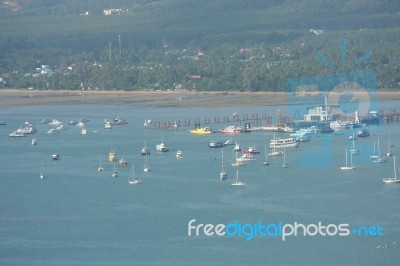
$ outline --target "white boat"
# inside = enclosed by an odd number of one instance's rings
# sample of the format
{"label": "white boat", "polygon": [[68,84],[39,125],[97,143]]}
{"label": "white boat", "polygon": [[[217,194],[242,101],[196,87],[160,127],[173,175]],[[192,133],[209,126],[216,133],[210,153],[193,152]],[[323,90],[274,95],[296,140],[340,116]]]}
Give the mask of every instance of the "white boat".
{"label": "white boat", "polygon": [[113,165],[113,170],[112,177],[118,177],[118,172],[116,171],[116,167],[115,166],[116,162],[114,160]]}
{"label": "white boat", "polygon": [[104,171],[104,167],[102,165],[102,159],[100,155],[100,159],[99,164],[97,171],[98,169],[98,172],[100,172]]}
{"label": "white boat", "polygon": [[143,171],[146,173],[151,171],[150,170],[150,169],[148,165],[148,154],[145,154],[145,163]]}
{"label": "white boat", "polygon": [[38,176],[42,179],[45,177],[43,167],[43,163],[41,159],[40,175]]}
{"label": "white boat", "polygon": [[393,153],[391,148],[392,148],[391,142],[389,137],[388,142],[388,146],[387,157],[389,157],[393,156]]}
{"label": "white boat", "polygon": [[350,149],[350,153],[354,155],[358,155],[359,153],[359,148],[358,150],[355,146],[355,139],[354,132],[353,130],[352,141],[352,148]]}
{"label": "white boat", "polygon": [[135,178],[134,171],[134,164],[132,161],[132,166],[128,181],[129,184],[141,184],[142,182],[141,180],[136,177]]}
{"label": "white boat", "polygon": [[265,159],[263,163],[263,165],[264,165],[268,166],[269,164],[268,158],[267,147],[267,143],[265,143],[265,148],[264,146],[265,150],[264,148],[265,155]]}
{"label": "white boat", "polygon": [[37,141],[36,137],[35,139],[34,137],[31,142],[31,145],[34,146],[38,144]]}
{"label": "white boat", "polygon": [[22,128],[23,127],[19,127],[15,132],[25,134],[33,134],[37,132],[37,130],[32,124],[28,124],[28,125]]}
{"label": "white boat", "polygon": [[49,125],[58,126],[62,124],[63,123],[53,118],[52,121],[51,121],[48,123]]}
{"label": "white boat", "polygon": [[233,125],[229,126],[228,126],[219,130],[218,129],[218,133],[225,134],[238,134],[242,132],[243,131],[241,127],[235,126],[231,126]]}
{"label": "white boat", "polygon": [[283,162],[282,167],[284,168],[288,168],[289,166],[286,160],[286,152],[284,148],[283,153]]}
{"label": "white boat", "polygon": [[377,157],[374,159],[373,160],[374,163],[383,163],[387,162],[387,157],[381,156],[380,150],[380,146],[379,137],[378,139],[378,143],[377,148],[378,154],[377,152]]}
{"label": "white boat", "polygon": [[79,121],[76,125],[78,127],[83,128],[85,125],[83,121]]}
{"label": "white boat", "polygon": [[374,138],[373,150],[373,154],[370,156],[370,160],[371,159],[373,160],[378,159],[379,156],[377,155],[376,150],[376,143]]}
{"label": "white boat", "polygon": [[86,135],[88,133],[87,129],[83,127],[81,130],[81,134],[84,135]]}
{"label": "white boat", "polygon": [[112,126],[110,121],[105,121],[104,124],[104,128],[107,129],[112,129]]}
{"label": "white boat", "polygon": [[58,129],[53,128],[49,130],[48,129],[47,134],[57,134],[61,132],[57,130]]}
{"label": "white boat", "polygon": [[270,148],[285,148],[298,147],[298,142],[293,138],[284,138],[286,139],[279,138],[275,138],[275,136],[274,135],[274,139],[271,139],[270,144]]}
{"label": "white boat", "polygon": [[345,158],[346,164],[345,166],[341,166],[340,169],[343,170],[352,170],[356,169],[356,166],[353,165],[352,158],[352,153],[350,153],[350,165],[348,165],[348,160],[347,149],[345,149]]}
{"label": "white boat", "polygon": [[234,145],[233,141],[230,139],[229,139],[225,141],[224,144],[225,145]]}
{"label": "white boat", "polygon": [[241,181],[239,181],[239,175],[238,170],[237,168],[236,175],[236,179],[234,183],[232,183],[232,186],[244,186],[247,184]]}
{"label": "white boat", "polygon": [[384,184],[389,184],[400,183],[400,179],[397,179],[397,175],[396,160],[394,155],[393,157],[393,163],[394,177],[392,178],[383,178],[382,180]]}
{"label": "white boat", "polygon": [[112,150],[109,152],[108,159],[108,161],[111,162],[115,162],[116,160],[116,152]]}
{"label": "white boat", "polygon": [[159,152],[168,152],[169,150],[165,143],[162,141],[161,143],[156,145],[156,150]]}
{"label": "white boat", "polygon": [[9,137],[25,137],[26,135],[22,133],[19,133],[15,131],[13,131],[9,133]]}
{"label": "white boat", "polygon": [[67,130],[68,128],[68,127],[62,124],[60,126],[56,127],[56,130],[60,131],[63,130]]}
{"label": "white boat", "polygon": [[52,160],[60,160],[61,158],[59,154],[56,153],[52,155]]}
{"label": "white boat", "polygon": [[228,174],[225,172],[224,167],[224,149],[222,149],[221,158],[221,166],[220,179],[222,180],[227,179]]}
{"label": "white boat", "polygon": [[122,167],[127,167],[128,163],[127,165],[126,159],[125,161],[122,157],[119,161],[119,165]]}
{"label": "white boat", "polygon": [[336,121],[331,121],[330,124],[330,128],[335,131],[339,131],[345,129],[346,127],[346,123],[341,121],[338,121],[334,120]]}
{"label": "white boat", "polygon": [[234,147],[233,150],[236,151],[241,151],[241,149],[240,145],[236,142]]}
{"label": "white boat", "polygon": [[176,158],[180,159],[181,158],[183,157],[183,152],[180,150],[179,149],[176,153]]}
{"label": "white boat", "polygon": [[235,151],[234,155],[234,159],[232,164],[231,165],[235,167],[240,166],[244,166],[248,163],[244,160],[240,160],[238,157],[238,151]]}
{"label": "white boat", "polygon": [[235,160],[239,162],[243,161],[247,162],[248,161],[255,161],[256,159],[252,154],[248,153],[243,153],[240,157]]}

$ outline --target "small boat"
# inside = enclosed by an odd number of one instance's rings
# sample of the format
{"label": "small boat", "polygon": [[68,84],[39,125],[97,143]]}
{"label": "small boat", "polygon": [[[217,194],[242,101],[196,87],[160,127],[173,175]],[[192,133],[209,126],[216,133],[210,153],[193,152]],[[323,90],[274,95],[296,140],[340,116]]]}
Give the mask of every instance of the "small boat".
{"label": "small boat", "polygon": [[235,154],[233,162],[231,165],[235,167],[241,166],[245,166],[247,163],[247,161],[242,159],[238,158],[237,153],[238,155],[238,151],[235,151],[234,156]]}
{"label": "small boat", "polygon": [[37,139],[35,138],[33,138],[31,142],[31,145],[34,146],[38,144]]}
{"label": "small boat", "polygon": [[112,129],[112,127],[111,122],[107,121],[104,123],[104,128],[107,129]]}
{"label": "small boat", "polygon": [[208,145],[210,148],[215,148],[224,147],[224,143],[220,141],[210,141]]}
{"label": "small boat", "polygon": [[383,163],[387,162],[387,157],[381,156],[380,148],[380,144],[379,139],[378,137],[377,151],[378,149],[377,158],[376,156],[373,160],[374,163]]}
{"label": "small boat", "polygon": [[84,122],[80,121],[76,124],[76,128],[77,127],[83,128],[85,126]]}
{"label": "small boat", "polygon": [[68,127],[62,124],[60,126],[56,127],[56,130],[60,131],[63,130],[67,130],[68,128]]}
{"label": "small boat", "polygon": [[233,149],[235,151],[241,151],[242,150],[239,144],[237,143],[236,143]]}
{"label": "small boat", "polygon": [[204,127],[202,128],[198,128],[191,130],[189,130],[190,133],[196,135],[208,135],[213,133],[212,129],[208,127]]}
{"label": "small boat", "polygon": [[112,177],[118,177],[118,172],[116,170],[116,166],[115,168],[116,164],[115,166],[115,160],[113,163],[113,170]]}
{"label": "small boat", "polygon": [[144,146],[141,151],[141,155],[143,156],[148,155],[150,155],[150,150],[145,146]]}
{"label": "small boat", "polygon": [[122,157],[119,161],[119,165],[122,167],[127,167],[127,163]]}
{"label": "small boat", "polygon": [[82,135],[86,135],[88,133],[87,129],[83,127],[81,131],[81,133]]}
{"label": "small boat", "polygon": [[236,179],[234,183],[232,183],[232,186],[244,186],[247,184],[241,181],[239,181],[239,175],[238,170],[237,168],[236,175]]}
{"label": "small boat", "polygon": [[224,171],[224,158],[223,153],[224,155],[223,151],[224,151],[222,148],[221,161],[221,166],[220,179],[222,180],[227,179],[228,174]]}
{"label": "small boat", "polygon": [[5,121],[1,120],[0,123],[0,125],[7,125],[7,123]]}
{"label": "small boat", "polygon": [[353,165],[352,157],[352,153],[350,153],[350,165],[348,165],[348,157],[347,153],[348,155],[347,149],[345,149],[345,158],[346,164],[345,166],[341,166],[340,169],[343,170],[352,170],[356,169],[356,166]]}
{"label": "small boat", "polygon": [[229,139],[225,141],[224,144],[225,145],[233,145],[236,143],[232,143],[234,142],[230,139]]}
{"label": "small boat", "polygon": [[20,133],[16,131],[13,131],[9,133],[9,137],[25,137],[26,135],[22,133]]}
{"label": "small boat", "polygon": [[161,143],[156,145],[156,150],[159,152],[168,152],[169,150],[165,143],[162,141]]}
{"label": "small boat", "polygon": [[255,146],[251,146],[251,148],[250,146],[246,152],[247,153],[254,155],[255,154],[260,154],[260,152],[256,150],[256,147]]}
{"label": "small boat", "polygon": [[58,120],[53,118],[52,121],[51,121],[48,123],[49,125],[58,126],[62,124],[62,122],[58,121]]}
{"label": "small boat", "polygon": [[357,133],[357,136],[360,137],[368,137],[370,134],[368,130],[364,129],[361,129],[363,130],[359,130]]}
{"label": "small boat", "polygon": [[179,149],[176,153],[176,158],[178,158],[178,159],[183,157],[183,152],[180,150]]}
{"label": "small boat", "polygon": [[145,154],[145,163],[143,171],[146,173],[151,171],[150,170],[150,169],[148,165],[148,156],[149,155]]}
{"label": "small boat", "polygon": [[100,159],[99,164],[97,171],[98,169],[98,172],[100,172],[104,171],[104,167],[102,165],[102,159],[100,155]]}
{"label": "small boat", "polygon": [[355,139],[356,139],[354,135],[354,131],[353,130],[352,141],[352,148],[350,150],[351,154],[356,155],[360,154],[359,153],[359,148],[358,150],[355,146]]}
{"label": "small boat", "polygon": [[79,123],[76,121],[71,120],[68,124],[69,125],[76,125]]}
{"label": "small boat", "polygon": [[397,175],[396,160],[394,155],[393,157],[393,163],[394,177],[392,178],[383,178],[382,180],[384,184],[389,184],[400,183],[400,179],[397,179]]}
{"label": "small boat", "polygon": [[56,153],[52,155],[52,160],[60,160],[61,158],[59,154]]}
{"label": "small boat", "polygon": [[111,123],[111,125],[123,125],[128,123],[123,119],[119,117],[116,117],[116,119],[115,117]]}
{"label": "small boat", "polygon": [[41,159],[40,175],[38,176],[42,179],[45,177],[43,167],[43,163]]}
{"label": "small boat", "polygon": [[110,151],[108,157],[108,161],[111,162],[115,162],[116,160],[116,155],[115,151]]}
{"label": "small boat", "polygon": [[135,184],[133,185],[140,184],[143,182],[141,180],[136,177],[135,178],[134,171],[134,164],[132,161],[132,166],[129,177],[128,182],[130,184]]}

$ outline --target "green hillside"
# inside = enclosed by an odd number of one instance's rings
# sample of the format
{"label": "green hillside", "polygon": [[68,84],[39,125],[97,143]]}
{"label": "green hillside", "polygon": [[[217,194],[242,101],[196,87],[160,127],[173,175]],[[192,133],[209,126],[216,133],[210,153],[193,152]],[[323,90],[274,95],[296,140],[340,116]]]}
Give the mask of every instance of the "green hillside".
{"label": "green hillside", "polygon": [[[155,87],[170,87],[172,83],[203,90],[227,90],[231,89],[252,90],[282,90],[289,73],[287,61],[291,62],[291,74],[296,76],[321,74],[325,71],[322,65],[315,66],[315,53],[320,50],[333,56],[337,51],[337,41],[343,38],[350,39],[352,56],[356,57],[367,49],[372,49],[374,56],[366,63],[376,68],[381,75],[381,87],[396,88],[400,85],[396,75],[399,53],[395,47],[399,43],[400,15],[400,2],[395,0],[341,0],[333,1],[311,0],[202,0],[162,0],[158,1],[142,0],[133,1],[123,0],[108,1],[104,0],[21,0],[0,3],[0,23],[2,30],[0,37],[0,75],[8,79],[8,86],[27,86],[78,89],[84,78],[93,87],[104,89],[129,89]],[[44,81],[8,74],[17,71],[20,75],[30,72],[41,64],[50,65],[55,74],[50,77],[38,77]],[[78,70],[67,75],[62,71],[72,64],[79,65]],[[102,69],[88,67],[94,63],[102,63]],[[199,80],[188,80],[188,76],[201,76]],[[198,50],[203,55],[193,60],[185,60],[196,57]],[[82,61],[87,62],[86,71],[82,70]],[[112,78],[115,73],[119,73],[119,81]],[[111,14],[105,16],[104,11],[112,9]],[[120,69],[131,69],[122,75]],[[262,72],[255,74],[252,68]],[[143,66],[152,71],[143,71]],[[386,66],[394,67],[389,72]],[[248,48],[245,53],[240,48]]]}

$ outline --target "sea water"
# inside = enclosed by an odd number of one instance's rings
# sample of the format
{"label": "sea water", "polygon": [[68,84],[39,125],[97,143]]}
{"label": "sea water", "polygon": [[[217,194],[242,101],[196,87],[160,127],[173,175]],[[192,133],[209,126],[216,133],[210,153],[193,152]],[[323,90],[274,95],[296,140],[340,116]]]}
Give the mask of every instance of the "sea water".
{"label": "sea water", "polygon": [[[214,109],[192,108],[146,108],[127,106],[76,106],[7,107],[0,110],[0,118],[9,124],[0,128],[0,265],[397,265],[400,260],[400,185],[384,185],[380,179],[393,176],[392,157],[387,163],[373,164],[369,158],[373,151],[373,140],[379,137],[381,152],[386,154],[389,137],[395,154],[399,154],[400,132],[398,123],[368,126],[372,136],[355,141],[361,153],[352,157],[357,170],[345,172],[340,170],[345,160],[345,149],[350,147],[351,130],[345,130],[343,135],[324,134],[312,136],[311,141],[285,151],[288,168],[282,168],[283,157],[269,158],[269,166],[264,165],[264,146],[274,137],[287,137],[284,133],[253,132],[248,134],[199,136],[192,135],[187,131],[194,127],[180,127],[178,131],[145,129],[143,125],[145,119],[156,121],[189,119],[229,115],[233,113],[275,113],[277,107],[225,108]],[[364,226],[379,226],[383,228],[383,236],[306,236],[288,237],[284,242],[280,236],[257,236],[250,240],[243,236],[224,236],[188,235],[188,222],[196,218],[196,224],[264,223],[349,224],[350,228]],[[225,141],[230,138],[245,148],[254,146],[262,153],[256,156],[257,160],[239,168],[239,179],[247,184],[244,188],[231,186],[236,177],[236,168],[230,166],[234,157],[233,146],[224,147],[224,167],[229,179],[221,181],[218,176],[222,166],[221,149],[210,149],[207,144],[211,140]],[[81,136],[79,128],[72,126],[59,134],[50,135],[46,133],[51,126],[37,123],[44,118],[55,118],[65,123],[85,117],[91,121],[84,124],[89,133]],[[7,133],[23,125],[26,120],[35,123],[38,131],[35,135],[19,138],[9,138]],[[112,178],[113,165],[106,160],[111,149],[128,162],[128,167],[122,168],[117,165],[118,177]],[[116,116],[124,118],[129,124],[115,126],[110,131],[103,128],[104,118],[111,119]],[[144,157],[139,154],[146,141],[151,153],[148,157],[149,173],[143,173]],[[144,182],[139,185],[128,185],[129,173],[133,164],[135,175]],[[158,153],[154,147],[162,141],[169,147],[170,152]],[[60,154],[61,160],[53,161],[50,156],[54,153]],[[105,171],[97,172],[101,157]],[[386,102],[387,109],[399,105],[395,102]],[[175,155],[177,150],[183,151],[183,158],[177,159]],[[215,130],[227,124],[209,124]],[[45,175],[45,179],[40,179],[41,161]],[[32,137],[36,137],[39,145],[31,146]]]}

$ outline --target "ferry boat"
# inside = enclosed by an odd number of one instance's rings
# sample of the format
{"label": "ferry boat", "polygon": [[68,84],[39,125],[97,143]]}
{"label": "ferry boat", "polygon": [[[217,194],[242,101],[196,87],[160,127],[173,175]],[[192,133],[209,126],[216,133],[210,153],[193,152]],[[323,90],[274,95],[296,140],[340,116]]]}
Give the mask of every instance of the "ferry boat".
{"label": "ferry boat", "polygon": [[278,138],[273,138],[275,139],[271,139],[270,144],[270,148],[285,148],[298,147],[298,142],[293,138],[284,138],[286,139]]}
{"label": "ferry boat", "polygon": [[196,135],[208,135],[213,133],[212,129],[211,129],[208,127],[204,127],[202,128],[198,128],[191,130],[189,130],[190,133]]}

